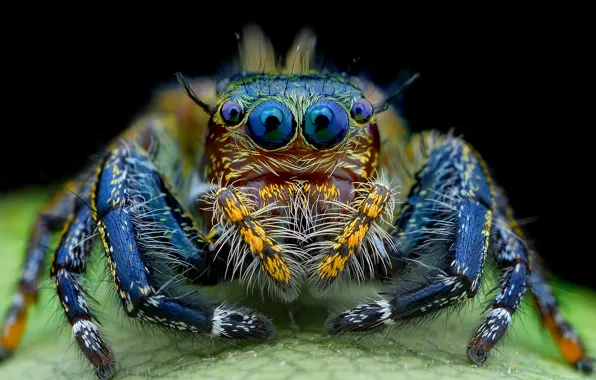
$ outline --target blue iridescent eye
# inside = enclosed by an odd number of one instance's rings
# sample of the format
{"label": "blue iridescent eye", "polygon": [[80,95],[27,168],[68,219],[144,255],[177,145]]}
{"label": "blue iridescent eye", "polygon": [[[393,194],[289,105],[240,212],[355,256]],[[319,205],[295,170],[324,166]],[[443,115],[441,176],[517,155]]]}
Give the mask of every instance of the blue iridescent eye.
{"label": "blue iridescent eye", "polygon": [[242,108],[239,103],[233,100],[227,100],[222,106],[221,111],[221,115],[226,124],[237,124],[240,122],[242,115]]}
{"label": "blue iridescent eye", "polygon": [[288,144],[295,135],[296,127],[291,111],[284,105],[277,101],[265,101],[253,109],[250,114],[247,125],[248,132],[253,141],[261,147],[265,149],[278,149]]}
{"label": "blue iridescent eye", "polygon": [[306,112],[304,127],[304,135],[307,142],[314,147],[321,149],[331,148],[339,142],[346,136],[349,126],[348,114],[340,105],[332,101],[321,101],[311,106]]}
{"label": "blue iridescent eye", "polygon": [[351,115],[353,119],[360,123],[365,123],[369,121],[372,116],[373,112],[373,108],[371,103],[367,99],[362,98],[355,102],[352,107],[351,111]]}

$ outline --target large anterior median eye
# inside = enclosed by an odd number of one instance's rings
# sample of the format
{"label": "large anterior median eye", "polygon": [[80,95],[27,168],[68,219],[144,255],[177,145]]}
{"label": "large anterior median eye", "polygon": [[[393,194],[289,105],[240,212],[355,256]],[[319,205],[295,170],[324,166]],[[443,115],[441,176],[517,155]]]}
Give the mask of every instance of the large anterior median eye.
{"label": "large anterior median eye", "polygon": [[304,126],[304,134],[305,138],[309,144],[318,149],[322,149],[331,148],[341,141],[346,136],[349,126],[349,121],[347,112],[338,104],[332,101],[326,100],[313,104],[306,112]]}
{"label": "large anterior median eye", "polygon": [[291,141],[295,134],[296,126],[290,110],[284,105],[277,101],[265,101],[253,109],[250,114],[247,125],[248,132],[253,141],[262,148],[271,150],[280,148],[286,145]]}

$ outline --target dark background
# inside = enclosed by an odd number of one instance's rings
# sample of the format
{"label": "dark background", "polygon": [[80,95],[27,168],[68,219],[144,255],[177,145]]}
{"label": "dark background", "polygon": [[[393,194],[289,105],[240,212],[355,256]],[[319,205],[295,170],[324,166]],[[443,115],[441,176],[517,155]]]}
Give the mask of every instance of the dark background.
{"label": "dark background", "polygon": [[[582,67],[581,47],[573,33],[567,34],[548,26],[498,29],[488,33],[467,29],[456,32],[384,23],[368,28],[347,28],[340,32],[326,20],[308,22],[273,19],[259,21],[279,51],[284,53],[302,25],[309,24],[318,34],[318,50],[324,60],[342,70],[365,70],[381,85],[388,84],[405,69],[422,75],[407,91],[403,100],[403,112],[414,130],[435,128],[444,131],[454,128],[480,151],[494,171],[497,181],[505,187],[518,217],[527,221],[526,230],[553,273],[573,282],[596,287],[593,265],[593,217],[591,173],[593,145],[587,133],[594,122],[582,120],[580,113],[588,103],[581,90],[588,71]],[[242,31],[240,26],[214,29],[197,27],[193,35],[180,31],[181,38],[162,39],[159,29],[141,29],[124,34],[56,32],[50,35],[38,35],[32,44],[13,46],[20,53],[5,62],[5,90],[12,97],[5,115],[1,158],[4,164],[0,190],[9,192],[28,185],[46,186],[64,180],[87,164],[90,156],[126,126],[147,101],[155,85],[173,80],[176,70],[189,75],[209,75],[218,71],[219,64],[237,52],[234,33]]]}

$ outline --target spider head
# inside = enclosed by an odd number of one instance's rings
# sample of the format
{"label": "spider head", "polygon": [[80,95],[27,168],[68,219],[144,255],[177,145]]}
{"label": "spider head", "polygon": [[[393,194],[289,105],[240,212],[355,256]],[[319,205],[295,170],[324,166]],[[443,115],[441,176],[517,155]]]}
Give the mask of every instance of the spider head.
{"label": "spider head", "polygon": [[230,164],[223,174],[231,178],[235,177],[252,178],[255,173],[267,174],[318,175],[330,175],[336,168],[347,179],[356,180],[372,170],[374,163],[362,157],[372,158],[378,154],[378,141],[373,106],[354,81],[341,75],[315,73],[297,74],[258,74],[240,74],[229,79],[220,92],[219,101],[212,114],[208,147],[215,157],[208,166],[216,178],[220,165],[216,161],[222,159]]}
{"label": "spider head", "polygon": [[322,151],[336,148],[352,136],[356,130],[369,126],[374,116],[372,104],[366,99],[356,84],[340,76],[314,74],[276,75],[254,74],[252,75],[240,75],[230,80],[228,86],[223,92],[213,120],[215,124],[224,126],[231,130],[237,129],[249,139],[255,149],[266,152],[300,149],[315,151]]}

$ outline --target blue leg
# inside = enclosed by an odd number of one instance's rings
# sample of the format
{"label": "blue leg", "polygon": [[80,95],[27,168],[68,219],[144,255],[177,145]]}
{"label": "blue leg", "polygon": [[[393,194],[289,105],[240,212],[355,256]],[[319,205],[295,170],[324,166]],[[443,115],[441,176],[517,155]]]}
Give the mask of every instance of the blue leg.
{"label": "blue leg", "polygon": [[556,300],[546,281],[539,257],[527,249],[522,231],[516,224],[503,192],[494,185],[483,161],[469,146],[454,138],[434,144],[426,161],[416,176],[416,183],[412,189],[396,223],[395,245],[397,249],[392,256],[397,260],[411,261],[413,266],[422,262],[424,268],[432,268],[426,272],[412,271],[387,292],[389,298],[373,302],[364,302],[354,308],[330,317],[326,328],[331,332],[368,330],[376,327],[415,320],[459,304],[464,300],[473,297],[478,290],[487,254],[489,248],[501,272],[500,289],[484,321],[480,324],[468,346],[468,356],[473,363],[482,364],[487,360],[490,350],[502,339],[528,287],[532,293],[544,324],[550,331],[567,361],[586,373],[593,371],[593,360],[586,355],[585,349],[574,329],[565,320],[559,311]]}
{"label": "blue leg", "polygon": [[184,297],[177,289],[182,278],[176,275],[179,267],[186,268],[190,262],[194,268],[209,270],[209,246],[195,228],[190,216],[186,214],[174,195],[169,184],[159,174],[150,158],[139,148],[133,145],[122,145],[109,153],[100,167],[93,199],[94,215],[117,291],[128,316],[162,327],[176,330],[228,338],[246,338],[265,339],[272,333],[272,326],[268,320],[246,309],[235,309],[222,305],[216,305],[206,299]]}
{"label": "blue leg", "polygon": [[[529,275],[527,279],[527,285],[541,318],[543,326],[549,330],[562,355],[569,364],[586,373],[594,373],[594,359],[589,357],[580,337],[573,327],[565,318],[559,309],[558,301],[548,283],[541,258],[536,252],[529,251],[526,259],[529,264]],[[504,224],[508,225],[511,232],[508,239],[515,240],[524,239],[524,233],[515,221],[513,213],[502,190],[498,189],[497,194],[498,209]],[[501,261],[510,257],[504,250],[505,257],[501,257]]]}
{"label": "blue leg", "polygon": [[487,317],[480,325],[468,346],[468,358],[477,365],[483,364],[488,358],[490,350],[497,344],[505,333],[512,320],[514,314],[518,308],[526,291],[528,275],[530,271],[525,244],[512,230],[506,219],[501,215],[496,215],[493,227],[493,232],[491,240],[491,251],[501,273],[500,280],[500,289],[490,308]]}
{"label": "blue leg", "polygon": [[72,329],[72,334],[82,353],[94,367],[95,375],[101,379],[108,379],[115,373],[116,369],[112,351],[109,345],[103,337],[96,323],[99,323],[89,308],[88,296],[80,281],[80,277],[85,273],[86,265],[93,246],[93,236],[95,232],[95,225],[90,207],[90,195],[89,188],[76,200],[73,216],[68,222],[58,244],[50,270],[50,277],[55,287],[59,302]]}
{"label": "blue leg", "polygon": [[327,330],[331,332],[368,330],[380,326],[394,324],[399,321],[408,321],[427,316],[475,296],[479,288],[488,248],[493,206],[493,187],[485,166],[480,157],[465,143],[456,139],[447,139],[431,148],[427,161],[417,173],[416,184],[412,189],[397,221],[396,244],[399,251],[394,254],[398,258],[418,256],[419,261],[434,257],[433,269],[428,273],[411,277],[399,282],[387,292],[389,298],[373,302],[365,302],[352,309],[331,316],[327,322]]}
{"label": "blue leg", "polygon": [[27,315],[30,307],[37,303],[39,286],[43,271],[45,269],[46,255],[52,236],[63,228],[73,211],[74,193],[78,192],[78,183],[74,181],[67,184],[63,190],[57,193],[53,199],[46,203],[36,221],[28,242],[25,259],[23,264],[21,277],[11,307],[6,314],[0,335],[0,360],[10,356],[18,346],[25,331]]}

